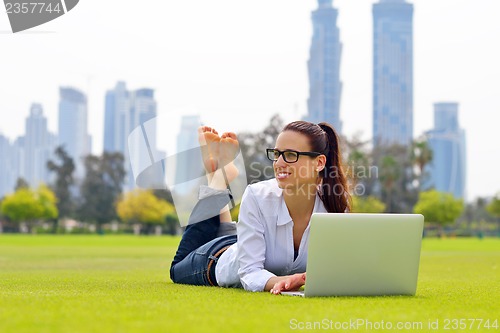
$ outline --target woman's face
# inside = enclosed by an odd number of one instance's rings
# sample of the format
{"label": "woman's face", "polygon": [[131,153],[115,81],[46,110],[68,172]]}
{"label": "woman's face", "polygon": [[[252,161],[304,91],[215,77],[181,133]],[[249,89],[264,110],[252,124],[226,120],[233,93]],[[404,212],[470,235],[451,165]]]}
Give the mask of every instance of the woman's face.
{"label": "woman's face", "polygon": [[[296,163],[289,163],[284,160],[281,154],[277,161],[273,162],[274,171],[279,187],[291,189],[295,187],[298,191],[301,186],[310,185],[316,185],[318,182],[318,172],[324,168],[325,159],[324,155],[313,157],[300,155]],[[311,149],[308,137],[303,134],[293,131],[285,131],[280,133],[276,141],[275,149],[281,151],[288,150],[292,150],[300,152],[311,152]]]}

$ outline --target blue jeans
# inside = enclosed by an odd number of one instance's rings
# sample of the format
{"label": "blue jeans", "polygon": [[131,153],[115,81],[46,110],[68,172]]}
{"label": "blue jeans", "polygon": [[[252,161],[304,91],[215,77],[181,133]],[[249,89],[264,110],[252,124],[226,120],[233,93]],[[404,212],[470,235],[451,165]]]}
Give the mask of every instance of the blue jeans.
{"label": "blue jeans", "polygon": [[237,239],[236,235],[232,235],[217,237],[217,233],[220,225],[219,211],[230,201],[230,195],[224,194],[220,194],[200,200],[193,210],[192,216],[199,208],[212,210],[214,216],[204,220],[187,226],[183,235],[177,251],[170,268],[170,278],[175,283],[195,285],[209,285],[216,286],[215,269],[216,263],[221,250],[235,243]]}

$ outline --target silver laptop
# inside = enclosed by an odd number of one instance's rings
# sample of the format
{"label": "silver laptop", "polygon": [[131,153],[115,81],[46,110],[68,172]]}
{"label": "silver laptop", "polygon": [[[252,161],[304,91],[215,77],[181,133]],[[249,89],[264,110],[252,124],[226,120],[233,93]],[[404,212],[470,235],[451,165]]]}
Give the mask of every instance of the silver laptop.
{"label": "silver laptop", "polygon": [[351,213],[345,214],[323,213],[314,213],[311,219],[308,253],[306,283],[303,291],[281,293],[287,295],[311,297],[316,296],[347,296],[398,295],[414,295],[416,291],[424,218],[421,214],[365,214]]}

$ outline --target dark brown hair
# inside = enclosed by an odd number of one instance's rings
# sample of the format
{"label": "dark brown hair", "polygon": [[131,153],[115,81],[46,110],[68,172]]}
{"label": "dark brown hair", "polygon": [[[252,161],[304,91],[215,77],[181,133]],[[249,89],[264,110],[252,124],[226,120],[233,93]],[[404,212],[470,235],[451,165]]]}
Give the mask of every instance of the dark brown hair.
{"label": "dark brown hair", "polygon": [[283,131],[292,131],[300,133],[308,137],[312,151],[326,155],[326,163],[325,168],[318,173],[322,179],[321,186],[320,196],[327,211],[331,213],[343,213],[351,210],[351,199],[347,189],[347,180],[342,167],[342,157],[340,150],[339,138],[334,128],[329,124],[324,122],[317,124],[304,121],[295,121],[285,126]]}

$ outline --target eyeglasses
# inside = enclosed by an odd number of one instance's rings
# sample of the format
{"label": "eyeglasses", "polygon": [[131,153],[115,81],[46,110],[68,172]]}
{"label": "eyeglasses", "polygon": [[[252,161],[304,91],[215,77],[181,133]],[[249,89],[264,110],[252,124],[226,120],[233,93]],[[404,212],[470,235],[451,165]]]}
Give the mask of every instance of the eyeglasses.
{"label": "eyeglasses", "polygon": [[272,161],[277,161],[281,155],[282,155],[285,162],[290,163],[294,163],[298,161],[300,155],[304,155],[314,157],[321,155],[321,153],[315,152],[300,152],[292,150],[288,150],[282,151],[275,149],[269,148],[267,149],[266,150],[267,154],[267,158]]}

